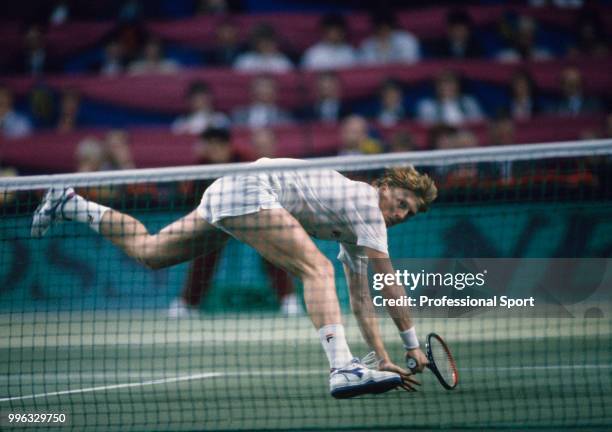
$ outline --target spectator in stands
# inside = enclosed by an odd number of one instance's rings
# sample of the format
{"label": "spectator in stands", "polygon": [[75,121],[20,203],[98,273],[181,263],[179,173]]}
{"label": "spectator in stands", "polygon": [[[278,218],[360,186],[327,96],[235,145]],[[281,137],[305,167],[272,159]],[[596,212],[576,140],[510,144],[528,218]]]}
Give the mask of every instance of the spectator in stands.
{"label": "spectator in stands", "polygon": [[323,17],[320,25],[322,34],[322,39],[317,43],[306,50],[301,61],[302,66],[307,69],[333,69],[353,66],[357,60],[357,54],[355,50],[346,40],[347,25],[344,19],[341,15],[332,14]]}
{"label": "spectator in stands", "polygon": [[200,135],[199,139],[194,145],[194,150],[196,158],[198,164],[211,164],[224,163],[241,162],[242,158],[238,152],[232,147],[230,133],[229,129],[224,127],[209,127]]}
{"label": "spectator in stands", "polygon": [[105,46],[104,53],[104,58],[99,68],[99,71],[102,75],[111,76],[117,75],[123,73],[125,69],[125,63],[123,50],[121,45],[118,40],[112,40]]}
{"label": "spectator in stands", "polygon": [[224,114],[213,110],[212,95],[207,84],[201,81],[195,81],[189,87],[185,97],[189,105],[190,109],[189,114],[180,117],[175,120],[171,126],[172,132],[180,134],[184,133],[187,134],[199,135],[207,129],[211,127],[218,128],[228,127],[230,122],[228,117]]}
{"label": "spectator in stands", "polygon": [[94,137],[87,137],[80,141],[77,147],[75,156],[76,158],[78,172],[90,172],[129,169],[135,168],[130,147],[128,134],[124,130],[118,129],[114,129],[107,133],[103,141]]}
{"label": "spectator in stands", "polygon": [[595,58],[604,58],[610,55],[610,47],[605,33],[604,26],[600,17],[595,11],[589,10],[585,10],[578,16],[574,26],[576,37],[575,43],[568,49],[568,57],[576,57],[585,56]]}
{"label": "spectator in stands", "polygon": [[366,119],[362,116],[353,114],[345,118],[341,124],[340,133],[341,144],[339,150],[339,155],[349,155],[372,154],[383,153],[385,149],[382,143],[378,140],[369,135],[369,126]]}
{"label": "spectator in stands", "polygon": [[[479,171],[478,164],[474,163],[461,163],[463,164],[454,165],[447,174],[447,182],[455,183],[459,184],[467,182],[472,182],[479,178]],[[472,132],[468,130],[459,130],[454,138],[455,148],[463,149],[474,148],[478,147],[479,144],[476,135]]]}
{"label": "spectator in stands", "polygon": [[253,150],[254,150],[255,158],[268,157],[272,158],[276,156],[277,147],[276,149],[277,142],[275,132],[270,128],[259,128],[251,131],[251,142]]}
{"label": "spectator in stands", "polygon": [[179,64],[175,61],[164,57],[162,46],[160,40],[151,37],[146,43],[142,52],[141,58],[132,62],[128,68],[129,73],[134,74],[157,73],[163,74],[176,72],[179,68]]}
{"label": "spectator in stands", "polygon": [[268,24],[260,24],[254,28],[251,37],[251,42],[252,50],[238,56],[234,63],[234,68],[241,71],[256,72],[263,72],[280,73],[289,71],[293,69],[293,65],[287,56],[280,52],[276,33],[272,27]]}
{"label": "spectator in stands", "polygon": [[538,103],[536,99],[535,90],[535,85],[531,77],[527,71],[519,70],[513,74],[511,82],[511,94],[509,110],[508,111],[514,119],[521,120],[525,120],[531,118],[540,111]]}
{"label": "spectator in stands", "polygon": [[365,64],[408,63],[412,63],[417,62],[420,58],[419,40],[411,33],[398,29],[396,19],[393,13],[387,10],[371,15],[371,22],[374,29],[374,34],[362,42],[360,49],[360,61]]}
{"label": "spectator in stands", "polygon": [[103,142],[94,137],[87,137],[80,141],[77,146],[75,155],[76,161],[76,172],[94,172],[106,169],[107,163],[107,154]]}
{"label": "spectator in stands", "polygon": [[480,106],[474,97],[462,94],[459,77],[454,73],[450,71],[444,71],[436,77],[435,88],[436,96],[434,99],[428,98],[419,102],[417,106],[417,116],[419,121],[426,123],[442,123],[452,125],[459,125],[466,122],[483,120],[483,115]]}
{"label": "spectator in stands", "polygon": [[237,125],[242,125],[254,128],[258,128],[290,123],[292,122],[292,117],[289,113],[277,105],[277,85],[274,79],[270,76],[259,76],[252,81],[251,86],[251,96],[252,100],[251,105],[237,109],[232,116],[233,122]]}
{"label": "spectator in stands", "polygon": [[[123,131],[119,130],[113,130],[107,134],[104,140],[93,137],[86,137],[78,143],[75,154],[77,172],[93,172],[111,170],[116,170],[134,168],[133,160],[129,146],[127,134]],[[116,186],[100,186],[102,187],[88,188],[86,187],[78,190],[78,193],[91,199],[96,199],[105,202],[111,201],[119,196],[121,192],[121,188]]]}
{"label": "spectator in stands", "polygon": [[69,132],[74,130],[79,124],[79,115],[81,103],[81,95],[77,89],[65,89],[61,95],[59,114],[56,129],[60,132]]}
{"label": "spectator in stands", "polygon": [[[434,150],[447,150],[456,148],[455,140],[457,132],[457,128],[444,124],[437,124],[430,128],[428,132],[428,148]],[[434,168],[437,179],[445,181],[446,176],[450,169],[449,165],[441,165]]]}
{"label": "spectator in stands", "polygon": [[116,31],[116,40],[120,46],[120,50],[122,54],[123,65],[127,65],[136,60],[141,54],[143,42],[145,39],[142,26],[136,23],[130,22],[121,22]]}
{"label": "spectator in stands", "polygon": [[201,15],[224,15],[230,12],[228,4],[226,0],[199,0],[197,7],[197,13]]}
{"label": "spectator in stands", "polygon": [[240,42],[237,25],[232,21],[227,19],[220,22],[215,32],[216,42],[211,50],[207,51],[205,58],[208,63],[220,66],[232,66],[240,54],[245,51],[245,46]]}
{"label": "spectator in stands", "polygon": [[446,19],[446,37],[441,40],[434,41],[429,48],[433,57],[460,59],[470,59],[483,57],[483,50],[478,41],[473,34],[473,24],[469,15],[464,10],[452,10],[448,12]]}
{"label": "spectator in stands", "polygon": [[389,127],[394,125],[406,118],[406,111],[403,104],[403,94],[402,89],[398,82],[389,79],[382,83],[380,91],[380,108],[377,117],[378,122],[385,127]]}
{"label": "spectator in stands", "polygon": [[389,150],[390,153],[406,152],[418,150],[415,140],[413,136],[408,130],[402,130],[398,131],[391,136],[389,143],[390,143]]}
{"label": "spectator in stands", "polygon": [[129,135],[124,129],[113,129],[106,134],[104,143],[107,155],[107,164],[106,169],[120,170],[125,169],[131,169],[135,168],[135,164],[133,160],[132,154],[129,143]]}
{"label": "spectator in stands", "polygon": [[489,124],[489,145],[493,146],[504,145],[509,145],[516,144],[514,123],[511,117],[502,115],[492,120]]}
{"label": "spectator in stands", "polygon": [[42,83],[31,88],[28,96],[29,102],[29,106],[32,122],[35,126],[35,128],[51,128],[55,126],[56,118],[56,106],[54,92]]}
{"label": "spectator in stands", "polygon": [[500,51],[497,55],[498,60],[506,62],[529,61],[538,61],[550,59],[553,57],[552,53],[545,47],[537,45],[535,38],[537,28],[537,24],[534,18],[527,16],[519,16],[514,26],[509,24],[502,24],[502,32],[506,37],[510,46]]}
{"label": "spectator in stands", "polygon": [[[512,119],[508,116],[500,116],[489,123],[489,145],[493,146],[508,145],[516,144],[515,127]],[[499,177],[504,181],[510,181],[512,177],[514,162],[509,160],[498,163],[497,170]]]}
{"label": "spectator in stands", "polygon": [[457,132],[457,128],[444,124],[438,124],[431,127],[428,132],[428,148],[435,150],[444,150],[456,148],[455,139]]}
{"label": "spectator in stands", "polygon": [[333,72],[329,71],[318,74],[315,89],[315,96],[316,100],[312,107],[308,108],[305,114],[305,118],[315,121],[329,122],[334,123],[339,121],[349,114],[349,109],[342,100],[342,93],[341,84],[338,75]]}
{"label": "spectator in stands", "polygon": [[580,70],[572,65],[562,70],[560,78],[562,97],[561,101],[555,107],[554,112],[561,115],[567,115],[572,116],[595,113],[600,111],[601,107],[601,103],[598,99],[584,95],[582,85],[582,76]]}
{"label": "spectator in stands", "polygon": [[[190,316],[199,309],[203,299],[210,289],[217,264],[222,253],[222,249],[197,258],[190,264],[187,280],[179,297],[173,301],[168,310],[168,316],[172,318],[178,318]],[[200,163],[227,163],[240,161],[240,157],[232,148],[229,130],[221,128],[210,128],[203,133],[198,144],[198,154]],[[281,306],[281,312],[286,315],[297,315],[303,312],[302,307],[295,293],[295,289],[291,278],[287,273],[264,260],[264,268],[276,293]],[[207,187],[206,183],[194,188],[191,194],[200,197],[202,192],[197,189]]]}
{"label": "spectator in stands", "polygon": [[119,13],[119,17],[120,21],[127,22],[134,22],[138,21],[141,17],[143,13],[143,7],[140,0],[124,0],[120,8]]}
{"label": "spectator in stands", "polygon": [[455,148],[474,148],[479,146],[478,139],[474,133],[470,131],[465,129],[460,129],[457,133],[454,140],[455,144]]}
{"label": "spectator in stands", "polygon": [[8,87],[0,85],[0,124],[1,136],[7,138],[17,138],[29,135],[33,129],[28,118],[15,110],[13,104],[14,104],[13,93]]}
{"label": "spectator in stands", "polygon": [[54,26],[58,26],[64,24],[69,21],[70,15],[70,5],[68,0],[56,0],[53,5],[49,17],[49,24]]}
{"label": "spectator in stands", "polygon": [[22,56],[20,72],[33,76],[37,76],[49,71],[52,69],[50,66],[46,48],[45,36],[41,27],[37,25],[32,25],[27,30],[24,37],[24,48]]}
{"label": "spectator in stands", "polygon": [[[444,125],[438,125],[430,130],[430,143],[434,149],[447,150],[465,148],[473,148],[478,146],[478,141],[476,136],[468,130],[458,129]],[[478,178],[478,165],[474,163],[464,163],[458,164],[435,167],[436,176],[441,179],[446,186],[461,186],[472,182]]]}

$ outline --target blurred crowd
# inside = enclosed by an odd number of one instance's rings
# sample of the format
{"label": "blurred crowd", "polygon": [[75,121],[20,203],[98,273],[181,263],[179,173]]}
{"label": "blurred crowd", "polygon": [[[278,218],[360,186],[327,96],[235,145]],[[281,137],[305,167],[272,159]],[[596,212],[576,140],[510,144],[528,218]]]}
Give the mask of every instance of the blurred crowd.
{"label": "blurred crowd", "polygon": [[[425,59],[490,59],[503,62],[542,61],[557,58],[607,58],[610,53],[608,22],[592,6],[599,2],[577,1],[566,5],[573,18],[568,35],[553,26],[541,25],[534,16],[508,11],[494,26],[476,27],[466,7],[481,4],[477,2],[448,3],[445,29],[441,34],[422,40],[398,23],[397,14],[404,9],[390,9],[388,1],[372,7],[369,18],[370,34],[356,42],[351,36],[345,13],[320,13],[317,42],[301,51],[292,46],[270,23],[262,22],[252,28],[246,40],[235,13],[235,3],[228,0],[200,0],[192,13],[218,17],[211,35],[214,43],[192,50],[161,39],[147,31],[145,11],[150,4],[141,0],[104,1],[100,4],[110,3],[108,10],[114,3],[116,29],[81,60],[56,58],[47,52],[49,29],[58,28],[78,18],[85,6],[76,1],[57,0],[53,2],[40,2],[47,7],[32,8],[38,12],[21,23],[22,41],[21,55],[2,67],[8,72],[36,75],[51,72],[95,71],[103,75],[157,73],[174,73],[186,66],[223,66],[242,71],[282,73],[297,68],[315,70],[390,63],[415,63]],[[555,5],[560,2],[527,1],[518,5],[538,7]],[[88,15],[85,19],[97,18]],[[496,2],[483,2],[488,5]]]}

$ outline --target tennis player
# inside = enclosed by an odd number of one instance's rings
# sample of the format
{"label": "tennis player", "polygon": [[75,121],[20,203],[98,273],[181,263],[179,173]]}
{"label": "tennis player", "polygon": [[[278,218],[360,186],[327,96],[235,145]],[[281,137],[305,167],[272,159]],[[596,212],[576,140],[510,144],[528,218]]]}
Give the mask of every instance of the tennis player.
{"label": "tennis player", "polygon": [[[305,304],[330,364],[330,393],[337,398],[346,398],[368,393],[381,393],[397,387],[412,391],[419,384],[409,372],[393,363],[384,347],[369,291],[367,272],[368,259],[372,263],[373,271],[380,273],[394,273],[388,253],[386,228],[398,224],[427,209],[436,197],[437,191],[432,179],[410,167],[392,169],[372,184],[350,180],[334,170],[317,168],[291,169],[291,164],[302,162],[294,159],[274,159],[262,158],[253,165],[271,169],[218,178],[204,193],[200,204],[193,212],[169,225],[156,234],[150,234],[142,223],[130,216],[83,198],[71,188],[55,188],[48,191],[34,214],[31,231],[32,237],[42,237],[55,222],[71,220],[84,223],[108,239],[127,254],[151,269],[159,269],[183,262],[221,247],[231,236],[255,248],[265,259],[299,277],[303,283]],[[336,293],[333,264],[316,248],[311,237],[340,242],[338,259],[342,262],[349,286],[351,305],[364,338],[377,356],[377,366],[368,365],[352,355],[346,340]],[[398,328],[408,355],[416,360],[419,373],[426,366],[427,360],[420,347],[407,307],[387,308]],[[381,292],[387,298],[399,298],[404,292],[399,285],[387,285]]]}

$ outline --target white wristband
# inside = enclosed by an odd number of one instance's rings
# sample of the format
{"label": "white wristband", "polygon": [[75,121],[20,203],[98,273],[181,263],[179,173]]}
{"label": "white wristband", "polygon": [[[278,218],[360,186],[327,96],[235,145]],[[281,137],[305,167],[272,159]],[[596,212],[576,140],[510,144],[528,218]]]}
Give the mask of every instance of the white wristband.
{"label": "white wristband", "polygon": [[420,345],[416,333],[415,328],[411,327],[410,329],[400,332],[400,336],[403,342],[404,348],[408,350],[418,348]]}

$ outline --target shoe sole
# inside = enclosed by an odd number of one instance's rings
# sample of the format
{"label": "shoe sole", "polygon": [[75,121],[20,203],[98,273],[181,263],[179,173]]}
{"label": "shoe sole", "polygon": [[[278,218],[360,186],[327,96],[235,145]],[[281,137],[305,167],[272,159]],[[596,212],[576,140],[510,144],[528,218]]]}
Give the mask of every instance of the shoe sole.
{"label": "shoe sole", "polygon": [[401,378],[397,377],[392,378],[380,381],[372,381],[354,386],[337,388],[331,391],[332,396],[337,399],[345,399],[367,394],[380,394],[386,392],[395,388],[401,384]]}

